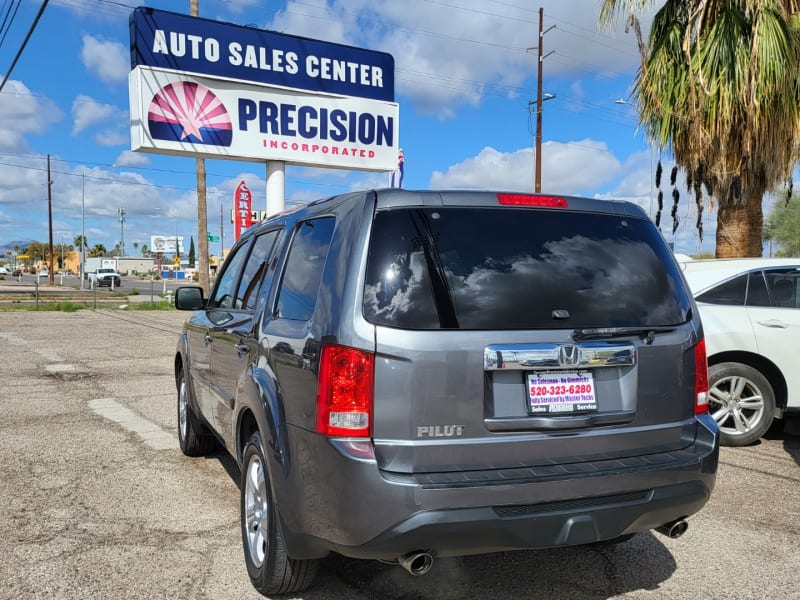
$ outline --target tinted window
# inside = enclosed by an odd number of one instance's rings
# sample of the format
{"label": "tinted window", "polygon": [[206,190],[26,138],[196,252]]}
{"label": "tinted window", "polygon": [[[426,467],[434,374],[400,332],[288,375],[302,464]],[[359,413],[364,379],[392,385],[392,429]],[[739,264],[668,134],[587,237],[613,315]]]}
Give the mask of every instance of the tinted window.
{"label": "tinted window", "polygon": [[303,222],[299,226],[290,248],[278,296],[278,317],[300,320],[309,320],[313,313],[324,266],[331,240],[334,227],[334,218],[321,218]]}
{"label": "tinted window", "polygon": [[234,308],[236,296],[236,288],[247,253],[250,243],[247,243],[234,250],[232,254],[227,257],[221,274],[212,297],[209,303],[209,307],[230,308]]}
{"label": "tinted window", "polygon": [[798,308],[798,289],[800,285],[800,271],[791,268],[787,269],[766,270],[764,273],[772,302],[772,306],[786,308]]}
{"label": "tinted window", "polygon": [[770,299],[763,273],[760,271],[750,273],[748,280],[747,301],[747,305],[752,306],[770,306]]}
{"label": "tinted window", "polygon": [[[712,304],[733,305],[744,306],[747,292],[748,278],[748,273],[727,281],[705,292],[697,297],[698,301]],[[753,299],[757,298],[754,294]]]}
{"label": "tinted window", "polygon": [[684,323],[691,303],[677,269],[658,231],[645,219],[555,210],[472,208],[385,209],[376,214],[369,252],[364,295],[364,315],[372,323],[408,329],[460,328],[467,329],[533,329],[565,327],[642,326]]}
{"label": "tinted window", "polygon": [[258,296],[257,292],[267,267],[271,250],[278,235],[279,229],[257,236],[244,269],[237,296],[237,307],[251,310],[255,308],[256,301]]}

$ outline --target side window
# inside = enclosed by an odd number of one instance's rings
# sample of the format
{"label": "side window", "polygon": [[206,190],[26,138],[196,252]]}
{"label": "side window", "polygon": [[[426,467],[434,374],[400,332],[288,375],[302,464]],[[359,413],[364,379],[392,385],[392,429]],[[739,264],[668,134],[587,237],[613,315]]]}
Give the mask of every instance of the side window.
{"label": "side window", "polygon": [[745,299],[747,288],[748,275],[744,274],[721,284],[705,292],[696,298],[699,301],[713,304],[730,305],[737,305],[741,306],[745,304]]}
{"label": "side window", "polygon": [[208,303],[209,307],[228,308],[235,308],[236,288],[250,246],[252,242],[240,246],[235,250],[233,254],[227,258],[221,274],[212,297]]}
{"label": "side window", "polygon": [[335,221],[331,216],[307,221],[300,224],[292,241],[278,294],[277,317],[298,320],[309,320],[313,314],[324,267],[333,233]]}
{"label": "side window", "polygon": [[786,308],[798,308],[798,283],[800,283],[800,270],[791,269],[778,269],[765,271],[765,276],[770,295],[772,302],[772,306]]}
{"label": "side window", "polygon": [[280,230],[274,230],[257,236],[245,266],[243,272],[237,295],[237,308],[243,308],[249,310],[254,310],[258,296],[257,291],[262,281],[267,268],[272,248]]}
{"label": "side window", "polygon": [[756,272],[751,272],[749,278],[746,304],[749,306],[770,306],[770,300],[765,281],[763,272],[758,271]]}

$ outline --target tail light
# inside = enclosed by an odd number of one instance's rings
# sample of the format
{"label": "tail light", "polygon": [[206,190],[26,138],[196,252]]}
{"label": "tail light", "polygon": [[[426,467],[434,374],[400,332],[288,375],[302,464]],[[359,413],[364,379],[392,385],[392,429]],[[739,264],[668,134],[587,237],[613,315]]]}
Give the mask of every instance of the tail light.
{"label": "tail light", "polygon": [[499,193],[497,195],[498,203],[502,205],[527,206],[537,206],[559,208],[568,208],[568,203],[565,198],[558,196],[522,194]]}
{"label": "tail light", "polygon": [[705,341],[702,339],[694,346],[695,362],[695,414],[703,414],[708,412],[709,406],[709,386],[707,357]]}
{"label": "tail light", "polygon": [[322,347],[319,369],[316,412],[316,431],[328,436],[370,437],[373,403],[374,354],[365,351],[338,345],[328,345]]}

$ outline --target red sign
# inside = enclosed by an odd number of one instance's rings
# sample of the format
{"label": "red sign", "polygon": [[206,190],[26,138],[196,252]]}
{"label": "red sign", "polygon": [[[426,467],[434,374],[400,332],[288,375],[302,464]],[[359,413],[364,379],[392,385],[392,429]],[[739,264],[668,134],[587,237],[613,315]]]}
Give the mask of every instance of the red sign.
{"label": "red sign", "polygon": [[250,191],[242,179],[234,194],[234,211],[235,233],[235,240],[237,240],[244,231],[252,225],[251,213],[252,195]]}

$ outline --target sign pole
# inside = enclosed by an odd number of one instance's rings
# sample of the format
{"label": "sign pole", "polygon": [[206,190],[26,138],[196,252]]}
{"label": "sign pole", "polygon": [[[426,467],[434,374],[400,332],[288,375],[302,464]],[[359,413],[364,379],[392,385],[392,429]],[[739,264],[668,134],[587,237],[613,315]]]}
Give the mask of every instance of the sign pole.
{"label": "sign pole", "polygon": [[281,161],[268,161],[266,164],[266,209],[268,217],[285,210],[285,162]]}
{"label": "sign pole", "polygon": [[[205,160],[202,158],[196,158],[197,204],[197,224],[199,252],[198,261],[198,280],[199,286],[203,289],[205,294],[208,295],[210,289],[209,272],[209,251],[207,238],[203,236],[207,230],[207,190]],[[195,17],[199,15],[199,0],[190,0],[190,15]]]}

